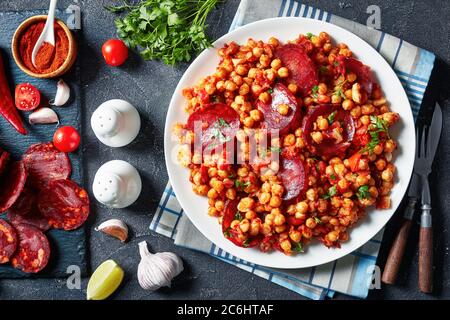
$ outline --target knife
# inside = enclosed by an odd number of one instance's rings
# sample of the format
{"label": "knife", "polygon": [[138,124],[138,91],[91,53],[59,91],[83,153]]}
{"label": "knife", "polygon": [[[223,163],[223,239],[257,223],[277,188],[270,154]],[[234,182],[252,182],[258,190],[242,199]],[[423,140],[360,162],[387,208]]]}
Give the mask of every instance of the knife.
{"label": "knife", "polygon": [[421,209],[422,211],[420,225],[419,250],[419,288],[422,292],[429,293],[432,291],[432,256],[433,250],[432,231],[431,200],[428,177],[431,172],[432,165],[440,139],[442,127],[442,112],[439,104],[436,104],[429,130],[425,127],[423,129],[419,153],[414,168],[414,172],[420,176],[422,184],[421,203]]}
{"label": "knife", "polygon": [[[408,201],[406,209],[404,213],[402,223],[398,233],[391,247],[385,266],[382,276],[382,282],[388,284],[394,284],[396,280],[399,268],[404,254],[412,223],[417,203],[420,198],[420,178],[417,174],[413,173],[411,179],[408,190]],[[418,145],[418,131],[416,137],[416,157],[417,159]]]}

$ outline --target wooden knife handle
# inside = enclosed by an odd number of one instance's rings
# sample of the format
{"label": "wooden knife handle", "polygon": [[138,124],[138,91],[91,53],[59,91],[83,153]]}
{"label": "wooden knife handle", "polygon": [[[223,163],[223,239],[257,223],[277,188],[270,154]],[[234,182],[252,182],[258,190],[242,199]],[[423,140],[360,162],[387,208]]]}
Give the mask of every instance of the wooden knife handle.
{"label": "wooden knife handle", "polygon": [[382,282],[388,284],[394,284],[396,280],[399,268],[401,264],[410,230],[412,223],[412,221],[408,219],[404,219],[402,223],[401,227],[394,241],[390,250],[386,264],[382,276]]}
{"label": "wooden knife handle", "polygon": [[433,286],[433,272],[432,267],[433,246],[432,231],[432,227],[420,227],[419,253],[419,288],[421,292],[428,293],[432,292]]}

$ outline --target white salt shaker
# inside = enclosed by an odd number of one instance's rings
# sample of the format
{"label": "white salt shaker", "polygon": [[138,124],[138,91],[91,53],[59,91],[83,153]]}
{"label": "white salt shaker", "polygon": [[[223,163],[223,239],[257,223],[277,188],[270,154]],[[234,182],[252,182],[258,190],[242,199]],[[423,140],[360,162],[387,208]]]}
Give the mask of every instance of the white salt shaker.
{"label": "white salt shaker", "polygon": [[121,147],[127,145],[133,141],[139,133],[141,122],[139,114],[135,107],[125,100],[117,99],[112,99],[101,104],[94,112],[91,118],[91,126],[97,138],[104,144],[111,147]]}
{"label": "white salt shaker", "polygon": [[93,192],[96,199],[101,203],[112,208],[123,208],[128,206],[135,202],[138,198],[142,188],[142,184],[140,176],[137,170],[131,165],[128,162],[120,160],[113,160],[104,164],[100,167],[95,175],[93,185]]}

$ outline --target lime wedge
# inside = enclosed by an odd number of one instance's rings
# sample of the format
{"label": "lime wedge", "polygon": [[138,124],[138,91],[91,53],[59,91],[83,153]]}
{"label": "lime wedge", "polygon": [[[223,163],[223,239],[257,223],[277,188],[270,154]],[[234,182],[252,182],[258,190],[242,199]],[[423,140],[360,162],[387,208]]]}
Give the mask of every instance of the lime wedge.
{"label": "lime wedge", "polygon": [[104,300],[109,296],[118,288],[122,281],[124,276],[124,272],[120,266],[116,262],[112,260],[107,260],[100,264],[97,268],[92,275],[88,283],[87,290],[87,300]]}

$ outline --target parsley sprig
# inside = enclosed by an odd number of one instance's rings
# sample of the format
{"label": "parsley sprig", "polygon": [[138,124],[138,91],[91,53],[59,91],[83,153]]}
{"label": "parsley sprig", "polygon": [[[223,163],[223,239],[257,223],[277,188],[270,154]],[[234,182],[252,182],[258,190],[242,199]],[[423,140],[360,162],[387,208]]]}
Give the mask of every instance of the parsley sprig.
{"label": "parsley sprig", "polygon": [[318,90],[319,88],[316,84],[311,90],[311,94],[313,98],[318,98]]}
{"label": "parsley sprig", "polygon": [[328,193],[323,195],[322,198],[325,199],[329,199],[337,194],[337,190],[336,185],[333,185],[333,186],[329,188]]}
{"label": "parsley sprig", "polygon": [[206,27],[205,22],[207,17],[210,12],[220,0],[144,0],[135,5],[130,5],[126,0],[122,6],[109,6],[105,8],[114,13],[126,12],[126,15],[115,20],[118,35],[132,49],[138,48],[142,57],[146,60],[160,60],[169,65],[174,65],[179,62],[189,61],[191,57],[210,47],[211,43],[207,37],[205,31]]}
{"label": "parsley sprig", "polygon": [[375,147],[381,142],[380,137],[380,133],[385,133],[388,137],[389,138],[388,126],[385,120],[377,116],[370,116],[370,119],[371,123],[368,128],[368,132],[371,138],[371,139],[363,149],[361,149],[360,153],[364,153],[367,152],[370,154],[372,154]]}
{"label": "parsley sprig", "polygon": [[359,199],[365,199],[370,197],[369,187],[368,185],[364,185],[360,187],[359,187],[357,195]]}
{"label": "parsley sprig", "polygon": [[337,111],[333,111],[328,117],[327,119],[328,119],[329,124],[332,124],[334,121],[335,117],[337,113]]}
{"label": "parsley sprig", "polygon": [[302,253],[304,252],[302,243],[300,242],[293,242],[291,247],[292,251],[293,251],[297,253]]}

